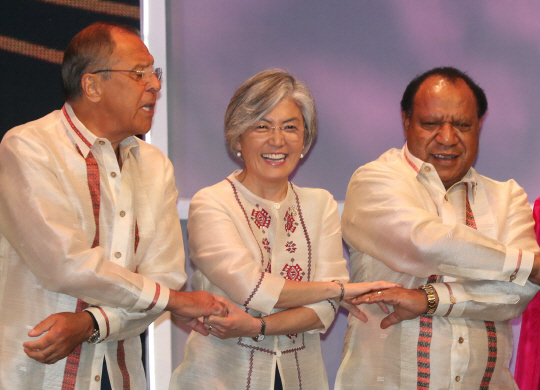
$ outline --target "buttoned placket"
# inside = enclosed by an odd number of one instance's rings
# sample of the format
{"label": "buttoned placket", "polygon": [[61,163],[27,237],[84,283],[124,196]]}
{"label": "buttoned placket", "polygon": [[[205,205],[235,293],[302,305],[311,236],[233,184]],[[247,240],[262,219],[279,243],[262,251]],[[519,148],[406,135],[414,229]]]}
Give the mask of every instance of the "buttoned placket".
{"label": "buttoned placket", "polygon": [[[424,186],[430,193],[433,200],[435,201],[439,216],[444,224],[448,226],[453,226],[457,223],[465,223],[465,220],[457,212],[464,214],[465,211],[463,182],[456,183],[447,190],[442,185],[440,179],[435,170],[428,164],[424,163],[420,170],[419,175],[423,176]],[[452,337],[452,341],[450,357],[450,371],[452,379],[448,389],[461,390],[464,376],[467,371],[470,359],[470,350],[467,324],[465,318],[447,317],[451,327]],[[448,276],[441,276],[441,282],[451,282],[459,280]],[[474,190],[476,189],[475,182],[471,186]]]}
{"label": "buttoned placket", "polygon": [[114,227],[109,256],[110,261],[127,268],[127,255],[130,254],[128,245],[130,242],[129,237],[133,234],[132,201],[132,192],[128,175],[122,174],[122,171],[129,171],[129,167],[131,163],[130,155],[128,152],[121,150],[121,154],[123,161],[123,169],[120,168],[116,154],[111,145],[107,140],[99,140],[98,143],[100,147],[107,179],[113,203],[114,219]]}

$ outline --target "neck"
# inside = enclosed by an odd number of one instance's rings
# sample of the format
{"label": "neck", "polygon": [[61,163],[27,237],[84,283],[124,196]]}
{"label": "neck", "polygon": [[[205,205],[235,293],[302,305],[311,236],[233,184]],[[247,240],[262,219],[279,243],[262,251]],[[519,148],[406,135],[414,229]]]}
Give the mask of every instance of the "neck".
{"label": "neck", "polygon": [[288,181],[287,179],[274,182],[268,181],[263,181],[255,179],[249,175],[248,176],[245,168],[241,173],[236,176],[236,179],[241,183],[249,190],[256,195],[264,199],[276,202],[280,202],[286,197],[288,190]]}
{"label": "neck", "polygon": [[119,152],[119,145],[122,139],[116,139],[109,134],[114,134],[114,132],[108,130],[104,119],[106,116],[101,113],[96,106],[91,106],[87,103],[78,101],[73,102],[69,102],[78,120],[92,133],[97,137],[104,138],[109,140],[117,156]]}

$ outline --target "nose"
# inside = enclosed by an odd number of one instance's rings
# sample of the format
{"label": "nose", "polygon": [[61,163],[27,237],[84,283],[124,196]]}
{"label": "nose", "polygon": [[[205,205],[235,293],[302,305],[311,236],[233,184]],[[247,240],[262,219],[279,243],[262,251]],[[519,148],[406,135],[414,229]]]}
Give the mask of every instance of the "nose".
{"label": "nose", "polygon": [[282,129],[279,127],[273,127],[272,130],[271,136],[269,140],[269,142],[273,145],[278,146],[282,146],[285,142],[285,140],[282,133]]}
{"label": "nose", "polygon": [[151,92],[158,93],[161,88],[161,83],[156,74],[155,73],[150,76],[150,78],[146,85],[146,91]]}
{"label": "nose", "polygon": [[437,142],[445,146],[452,146],[458,143],[459,140],[456,134],[456,131],[450,122],[444,122],[441,127],[438,131],[436,139]]}

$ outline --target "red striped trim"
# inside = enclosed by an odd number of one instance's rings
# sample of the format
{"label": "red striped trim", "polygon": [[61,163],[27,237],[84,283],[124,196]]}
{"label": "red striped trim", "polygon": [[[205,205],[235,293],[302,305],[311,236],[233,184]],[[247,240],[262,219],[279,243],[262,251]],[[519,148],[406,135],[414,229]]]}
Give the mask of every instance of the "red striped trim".
{"label": "red striped trim", "polygon": [[418,167],[411,161],[407,155],[407,153],[404,153],[405,158],[408,163],[416,172],[417,173],[421,172],[420,171]]}
{"label": "red striped trim", "polygon": [[159,298],[160,294],[160,284],[158,283],[156,283],[156,290],[154,298],[152,302],[146,310],[148,311],[152,310],[152,309],[156,304]]}
{"label": "red striped trim", "polygon": [[127,369],[126,361],[125,357],[124,340],[120,340],[119,342],[118,340],[117,355],[117,360],[122,377],[123,385],[123,390],[130,390],[130,377],[129,373]]}
{"label": "red striped trim", "polygon": [[486,328],[488,340],[488,358],[485,371],[482,380],[480,387],[480,390],[488,390],[492,376],[496,366],[497,358],[497,335],[496,330],[495,323],[491,321],[485,321]]}
{"label": "red striped trim", "polygon": [[521,265],[522,259],[522,251],[520,248],[519,251],[516,268],[514,272],[511,275],[509,281],[512,282],[516,277]]}
{"label": "red striped trim", "polygon": [[90,148],[93,146],[89,143],[89,142],[76,127],[69,116],[66,109],[65,104],[62,108],[62,111],[64,114],[71,127],[85,144]]}
{"label": "red striped trim", "polygon": [[[99,223],[100,201],[100,181],[99,168],[96,160],[90,151],[86,159],[87,171],[87,177],[92,203],[96,231],[92,246],[93,248],[99,245]],[[67,358],[62,387],[62,390],[74,390],[76,383],[78,370],[80,362],[80,356],[82,349],[82,344],[79,344],[68,356]],[[85,144],[90,148],[91,145],[75,126],[68,114],[64,105],[62,110],[67,120],[72,128]],[[76,313],[81,312],[89,306],[87,303],[79,299],[77,302]],[[78,146],[76,145],[77,150],[82,154]]]}
{"label": "red striped trim", "polygon": [[466,194],[466,225],[476,230],[477,228],[471,206],[469,201],[468,190],[468,183],[463,183],[465,184]]}
{"label": "red striped trim", "polygon": [[106,322],[106,330],[107,328],[106,336],[103,338],[107,338],[110,334],[110,326],[108,317],[105,312],[101,307],[98,307],[98,308],[104,317]]}
{"label": "red striped trim", "polygon": [[448,288],[451,302],[451,304],[447,312],[444,316],[444,317],[448,317],[452,310],[455,304],[455,300],[456,301],[451,287],[450,284],[445,282],[444,285]]}
{"label": "red striped trim", "polygon": [[[432,327],[433,321],[432,316],[422,315],[420,318],[420,328],[417,349],[417,389],[420,390],[429,388],[430,380],[430,350],[432,335]],[[435,283],[438,277],[437,275],[432,275],[428,278],[427,283]]]}
{"label": "red striped trim", "polygon": [[[62,385],[62,390],[71,390],[75,389],[77,377],[78,370],[80,362],[80,357],[82,349],[82,344],[79,344],[67,357],[63,380]],[[84,310],[89,306],[87,303],[79,299],[77,302],[76,313],[82,312]]]}
{"label": "red striped trim", "polygon": [[[491,321],[485,321],[485,325],[487,333],[488,343],[488,357],[485,371],[480,386],[480,390],[488,390],[492,376],[496,366],[497,358],[497,336],[495,323]],[[468,184],[465,182],[466,194],[466,204],[467,226],[477,229],[473,213],[468,198]],[[521,260],[521,250],[518,262],[518,267],[519,267]],[[473,223],[469,225],[469,219]]]}

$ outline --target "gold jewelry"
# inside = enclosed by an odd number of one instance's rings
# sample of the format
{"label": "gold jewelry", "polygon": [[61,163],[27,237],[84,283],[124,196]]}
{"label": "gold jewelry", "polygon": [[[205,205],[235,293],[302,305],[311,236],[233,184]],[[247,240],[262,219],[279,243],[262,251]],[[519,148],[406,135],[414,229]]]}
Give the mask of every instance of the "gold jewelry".
{"label": "gold jewelry", "polygon": [[331,281],[340,285],[341,291],[340,297],[338,301],[338,303],[342,302],[344,298],[345,292],[344,286],[342,282],[338,280],[333,280]]}
{"label": "gold jewelry", "polygon": [[421,286],[417,288],[422,290],[426,293],[428,301],[428,309],[425,314],[430,315],[431,315],[436,311],[437,307],[437,305],[435,295],[435,291],[432,285],[430,284],[426,284]]}

